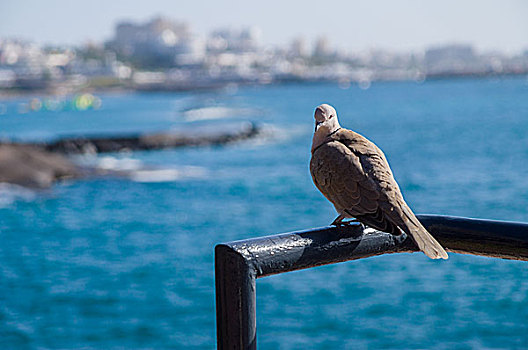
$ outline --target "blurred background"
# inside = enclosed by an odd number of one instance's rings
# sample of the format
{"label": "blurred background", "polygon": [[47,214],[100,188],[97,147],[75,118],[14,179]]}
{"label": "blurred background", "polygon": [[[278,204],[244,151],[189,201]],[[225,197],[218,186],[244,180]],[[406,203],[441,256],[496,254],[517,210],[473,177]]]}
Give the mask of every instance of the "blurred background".
{"label": "blurred background", "polygon": [[[328,225],[337,214],[313,185],[308,167],[315,106],[328,102],[336,107],[342,125],[368,137],[383,149],[408,202],[415,212],[528,222],[528,3],[521,1],[373,1],[368,3],[325,1],[247,3],[238,1],[177,3],[168,1],[22,1],[0,2],[0,300],[0,347],[4,349],[182,349],[208,349],[215,348],[214,247],[217,243]],[[451,254],[449,261],[430,261],[422,253],[383,256],[264,278],[257,281],[257,321],[259,349],[361,349],[374,348],[495,349],[528,348],[528,270],[525,262]]]}

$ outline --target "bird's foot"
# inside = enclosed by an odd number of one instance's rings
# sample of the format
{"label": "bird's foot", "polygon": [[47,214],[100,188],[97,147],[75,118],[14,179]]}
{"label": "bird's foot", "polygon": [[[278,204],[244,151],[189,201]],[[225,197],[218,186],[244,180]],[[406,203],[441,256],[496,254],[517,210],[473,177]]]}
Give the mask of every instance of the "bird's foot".
{"label": "bird's foot", "polygon": [[365,226],[360,222],[356,219],[352,219],[345,221],[344,222],[345,217],[343,215],[339,215],[331,224],[333,226],[349,226],[353,224],[359,224],[364,230],[365,228]]}
{"label": "bird's foot", "polygon": [[347,221],[342,221],[333,225],[337,226],[350,226],[355,225],[360,222],[353,220],[349,220]]}
{"label": "bird's foot", "polygon": [[334,226],[341,226],[345,225],[344,221],[343,223],[344,217],[343,215],[340,215],[329,225]]}

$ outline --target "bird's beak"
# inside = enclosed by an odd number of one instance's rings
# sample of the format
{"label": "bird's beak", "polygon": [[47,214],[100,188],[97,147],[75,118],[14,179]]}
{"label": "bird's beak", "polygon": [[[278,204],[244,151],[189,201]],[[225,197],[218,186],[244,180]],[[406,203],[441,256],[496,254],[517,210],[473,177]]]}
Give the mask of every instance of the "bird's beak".
{"label": "bird's beak", "polygon": [[316,132],[320,124],[324,123],[322,122],[316,121],[315,124],[315,128],[314,132]]}

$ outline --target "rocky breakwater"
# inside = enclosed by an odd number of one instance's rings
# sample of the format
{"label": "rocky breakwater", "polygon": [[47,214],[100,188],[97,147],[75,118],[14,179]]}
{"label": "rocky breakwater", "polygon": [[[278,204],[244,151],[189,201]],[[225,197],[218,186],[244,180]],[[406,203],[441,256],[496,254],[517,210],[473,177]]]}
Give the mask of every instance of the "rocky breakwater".
{"label": "rocky breakwater", "polygon": [[0,182],[10,183],[28,187],[43,188],[48,187],[56,180],[79,177],[83,173],[80,167],[79,167],[63,155],[51,153],[33,145],[9,144],[0,144]]}
{"label": "rocky breakwater", "polygon": [[89,137],[83,136],[62,138],[46,143],[24,143],[0,142],[0,181],[30,187],[43,188],[48,187],[55,181],[65,179],[77,178],[90,175],[109,174],[99,169],[87,169],[79,166],[66,155],[70,154],[116,152],[143,150],[152,150],[193,146],[219,146],[256,137],[261,133],[260,127],[253,123],[248,123],[239,128],[229,131],[222,131],[200,132],[195,134],[185,133],[164,133],[112,136],[99,136]]}
{"label": "rocky breakwater", "polygon": [[231,131],[219,131],[188,133],[178,133],[174,132],[168,133],[160,133],[102,137],[73,137],[65,138],[49,143],[39,145],[49,152],[58,152],[67,154],[90,153],[121,152],[125,151],[146,150],[151,150],[195,146],[218,146],[227,144],[252,138],[261,133],[261,129],[254,123],[245,123],[241,126]]}

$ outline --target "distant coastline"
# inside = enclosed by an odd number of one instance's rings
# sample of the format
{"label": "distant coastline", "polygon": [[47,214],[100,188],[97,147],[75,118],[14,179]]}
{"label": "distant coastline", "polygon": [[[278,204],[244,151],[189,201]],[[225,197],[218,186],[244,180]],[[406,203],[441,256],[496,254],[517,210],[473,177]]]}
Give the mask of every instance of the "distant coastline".
{"label": "distant coastline", "polygon": [[0,88],[0,99],[5,101],[22,97],[49,98],[53,98],[59,96],[69,96],[87,94],[115,94],[145,92],[197,92],[227,90],[244,86],[253,86],[301,84],[334,83],[345,89],[349,88],[355,85],[363,89],[370,87],[371,84],[378,82],[387,82],[414,81],[418,83],[429,81],[456,79],[474,79],[505,78],[526,77],[528,80],[528,72],[520,73],[454,73],[432,74],[420,79],[389,79],[369,81],[331,80],[325,80],[293,78],[282,79],[271,82],[257,82],[253,81],[249,82],[240,81],[234,82],[217,82],[213,81],[209,84],[202,84],[198,86],[192,85],[179,85],[163,84],[144,86],[139,87],[124,83],[110,87],[106,86],[98,86],[90,85],[86,87],[78,87],[77,89],[57,87],[28,89],[12,88],[5,89]]}
{"label": "distant coastline", "polygon": [[343,89],[356,84],[361,88],[368,88],[374,81],[424,81],[428,79],[522,75],[528,75],[528,49],[519,53],[480,52],[469,44],[452,43],[414,52],[395,52],[378,48],[359,52],[346,52],[333,47],[325,37],[319,37],[311,46],[301,37],[293,40],[289,45],[272,47],[262,44],[259,32],[251,28],[234,29],[230,28],[214,30],[206,38],[196,35],[187,23],[163,17],[156,17],[141,23],[126,21],[117,24],[112,38],[104,43],[91,43],[75,47],[41,47],[31,42],[0,37],[0,96],[27,94],[44,94],[63,95],[93,91],[195,91],[221,89],[232,86],[278,84],[289,82],[337,82]]}

